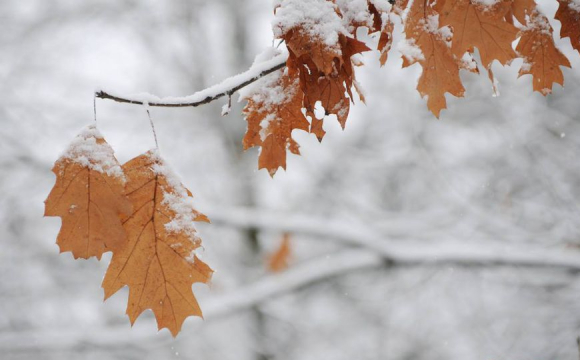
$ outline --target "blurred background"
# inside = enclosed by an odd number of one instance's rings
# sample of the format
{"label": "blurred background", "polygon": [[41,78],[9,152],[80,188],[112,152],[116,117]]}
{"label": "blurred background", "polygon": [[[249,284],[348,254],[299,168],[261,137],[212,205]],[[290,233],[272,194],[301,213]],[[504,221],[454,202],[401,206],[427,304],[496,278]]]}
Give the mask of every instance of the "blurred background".
{"label": "blurred background", "polygon": [[[516,78],[521,59],[506,68],[494,65],[501,95],[495,98],[488,77],[463,73],[466,99],[449,98],[449,109],[436,121],[415,89],[420,66],[403,69],[395,45],[386,66],[380,69],[376,53],[367,54],[357,76],[366,93],[367,105],[355,104],[344,132],[332,118],[324,122],[328,134],[320,145],[313,135],[295,133],[303,156],[289,155],[288,172],[279,171],[272,180],[265,170],[257,171],[257,150],[242,151],[241,142],[246,127],[236,95],[230,116],[219,116],[224,99],[199,108],[152,109],[162,155],[194,193],[198,208],[212,219],[213,225],[199,224],[205,250],[202,257],[216,270],[212,286],[193,285],[206,319],[189,318],[176,340],[165,330],[158,333],[153,314],[147,310],[131,328],[125,313],[127,288],[104,303],[100,284],[110,257],[76,262],[69,253],[59,255],[55,242],[61,219],[43,217],[43,201],[56,181],[50,167],[79,130],[93,121],[93,91],[102,87],[124,93],[147,92],[162,96],[191,94],[247,69],[257,53],[272,45],[272,6],[263,0],[104,0],[1,0],[0,13],[0,359],[289,359],[492,360],[577,359],[580,321],[580,58],[567,39],[557,42],[574,67],[565,70],[566,89],[556,86],[552,97],[532,93],[531,77]],[[155,146],[144,108],[97,99],[98,126],[122,163]],[[267,270],[267,258],[280,244],[284,233],[289,233],[292,256],[289,269],[275,275]],[[554,18],[556,0],[539,1],[549,18]],[[556,34],[560,23],[553,21]]]}

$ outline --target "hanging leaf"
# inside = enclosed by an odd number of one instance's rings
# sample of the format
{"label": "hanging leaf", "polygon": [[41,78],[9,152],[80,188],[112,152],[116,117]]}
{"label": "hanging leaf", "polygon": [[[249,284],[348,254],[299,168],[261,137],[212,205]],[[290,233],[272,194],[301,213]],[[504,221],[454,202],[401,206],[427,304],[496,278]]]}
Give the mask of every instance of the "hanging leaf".
{"label": "hanging leaf", "polygon": [[503,65],[508,64],[517,56],[512,47],[512,43],[517,37],[518,31],[516,27],[505,19],[511,7],[511,0],[499,0],[492,5],[486,5],[468,0],[441,0],[434,6],[440,15],[440,27],[449,26],[453,29],[452,52],[459,59],[474,47],[478,48],[484,68],[488,68],[493,60],[497,60]]}
{"label": "hanging leaf", "polygon": [[125,177],[112,149],[94,125],[85,128],[73,141],[51,169],[56,176],[56,182],[45,202],[45,216],[60,216],[63,224],[56,240],[61,252],[71,252],[75,258],[87,259],[94,256],[100,259],[105,251],[116,251],[126,244],[126,235],[120,219],[121,214],[128,214],[131,210],[131,205],[124,195]]}
{"label": "hanging leaf", "polygon": [[569,37],[573,48],[580,52],[580,5],[575,0],[558,0],[559,4],[559,7],[555,15],[555,19],[561,22],[560,36],[563,38]]}
{"label": "hanging leaf", "polygon": [[412,47],[404,53],[403,67],[409,66],[415,63],[419,63],[423,69],[417,88],[422,97],[427,97],[427,106],[436,117],[440,116],[441,110],[446,108],[445,93],[449,93],[457,97],[462,97],[465,91],[459,76],[460,64],[453,55],[449,46],[450,35],[446,34],[444,29],[439,29],[437,18],[432,8],[425,6],[426,1],[413,1],[405,22],[405,32],[407,40],[407,46]]}
{"label": "hanging leaf", "polygon": [[559,66],[571,67],[568,60],[557,48],[553,39],[553,31],[546,17],[536,11],[532,15],[528,17],[528,24],[522,31],[521,38],[516,49],[520,55],[524,58],[524,63],[519,73],[519,76],[530,74],[533,76],[533,89],[545,95],[552,92],[553,83],[557,83],[563,86],[564,82],[564,76]]}
{"label": "hanging leaf", "polygon": [[272,177],[280,167],[286,169],[287,150],[299,156],[299,146],[292,138],[292,133],[295,129],[309,131],[309,124],[302,111],[303,94],[300,89],[297,74],[290,75],[284,70],[280,70],[262,79],[249,91],[244,92],[244,97],[248,102],[243,111],[248,123],[247,131],[243,140],[244,149],[255,147],[261,147],[259,158],[259,169],[266,168]]}
{"label": "hanging leaf", "polygon": [[192,195],[180,182],[154,150],[133,159],[122,166],[127,178],[127,195],[133,206],[133,211],[130,215],[123,217],[123,224],[127,232],[128,241],[125,247],[119,251],[114,252],[111,263],[103,281],[105,300],[124,286],[129,286],[129,295],[127,314],[132,325],[143,310],[150,309],[154,312],[159,329],[168,328],[174,337],[179,332],[185,319],[189,316],[202,316],[202,312],[191,289],[192,283],[209,283],[213,271],[196,255],[196,251],[201,245],[201,241],[194,226],[194,221],[210,222],[206,216],[196,211],[192,205]]}

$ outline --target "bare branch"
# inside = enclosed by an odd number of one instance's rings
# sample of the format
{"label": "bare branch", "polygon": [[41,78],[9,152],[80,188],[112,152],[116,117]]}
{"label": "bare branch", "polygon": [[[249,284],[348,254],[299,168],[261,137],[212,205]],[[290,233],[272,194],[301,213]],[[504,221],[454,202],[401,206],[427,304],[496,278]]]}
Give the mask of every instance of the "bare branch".
{"label": "bare branch", "polygon": [[[311,260],[289,268],[284,273],[268,275],[253,283],[229,290],[221,295],[209,296],[201,302],[205,320],[211,320],[238,313],[263,302],[294,290],[341,274],[384,266],[385,262],[380,256],[361,250],[347,250]],[[186,328],[176,340],[167,332],[156,333],[155,327],[150,321],[155,321],[151,318],[147,320],[140,320],[132,330],[127,320],[126,326],[120,326],[97,329],[90,327],[84,331],[64,329],[58,330],[53,328],[49,330],[5,333],[0,334],[0,353],[41,351],[45,352],[69,349],[79,345],[97,347],[107,347],[138,343],[144,346],[161,346],[166,343],[188,339]]]}
{"label": "bare branch", "polygon": [[229,96],[265,76],[285,67],[286,65],[287,54],[283,54],[263,63],[253,65],[248,71],[227,79],[218,84],[185,97],[180,97],[160,98],[149,94],[130,96],[117,95],[101,90],[94,93],[97,98],[112,100],[116,102],[139,105],[146,105],[156,107],[196,107],[200,105],[206,104],[225,96]]}
{"label": "bare branch", "polygon": [[436,243],[430,243],[392,237],[387,234],[377,233],[359,224],[335,221],[304,215],[255,210],[250,208],[217,208],[205,210],[213,224],[238,228],[251,228],[305,235],[337,242],[343,245],[362,248],[379,255],[385,260],[395,265],[406,266],[434,265],[443,266],[520,266],[540,268],[557,268],[572,271],[580,271],[580,253],[573,249],[556,249],[527,245],[523,246],[507,242],[501,243],[490,241],[484,244],[465,241],[442,239]]}

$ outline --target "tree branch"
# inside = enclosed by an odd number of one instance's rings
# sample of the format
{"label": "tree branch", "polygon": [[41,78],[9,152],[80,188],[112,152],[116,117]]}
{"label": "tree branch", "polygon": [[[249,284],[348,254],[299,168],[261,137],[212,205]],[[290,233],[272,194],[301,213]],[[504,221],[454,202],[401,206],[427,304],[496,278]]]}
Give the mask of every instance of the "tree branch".
{"label": "tree branch", "polygon": [[540,268],[556,268],[572,271],[580,271],[580,253],[573,249],[554,249],[528,245],[524,246],[510,243],[487,242],[483,244],[474,242],[441,239],[436,243],[396,238],[373,231],[359,224],[335,221],[303,215],[258,210],[240,207],[241,208],[223,208],[205,209],[213,224],[244,229],[251,228],[304,235],[320,239],[327,239],[348,246],[362,248],[379,255],[386,261],[401,266],[437,265],[472,266],[522,266]]}
{"label": "tree branch", "polygon": [[[310,260],[292,267],[282,273],[267,275],[256,281],[222,293],[205,297],[201,302],[205,320],[217,319],[241,312],[263,302],[294,290],[341,274],[384,266],[385,262],[380,256],[363,250],[347,250]],[[53,328],[43,330],[0,333],[0,353],[5,354],[14,352],[57,351],[73,348],[81,344],[86,347],[111,347],[132,344],[146,348],[188,339],[188,334],[195,330],[196,326],[187,326],[176,340],[167,331],[157,332],[154,318],[140,319],[131,330],[129,323],[123,326],[114,326],[98,329],[91,326],[74,330]],[[196,322],[200,325],[199,319],[189,321]]]}
{"label": "tree branch", "polygon": [[101,90],[95,92],[96,98],[112,100],[121,103],[140,105],[146,105],[156,107],[196,107],[200,105],[207,104],[215,100],[225,96],[229,96],[265,76],[285,67],[287,58],[287,53],[283,53],[269,60],[253,64],[247,71],[224,80],[220,83],[185,97],[174,97],[160,98],[154,95],[148,94],[144,94],[125,96]]}

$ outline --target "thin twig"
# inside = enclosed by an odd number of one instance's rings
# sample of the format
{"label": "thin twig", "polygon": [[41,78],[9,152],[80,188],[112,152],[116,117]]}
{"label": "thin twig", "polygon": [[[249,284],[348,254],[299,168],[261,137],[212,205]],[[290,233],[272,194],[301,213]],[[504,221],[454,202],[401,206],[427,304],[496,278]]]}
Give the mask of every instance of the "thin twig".
{"label": "thin twig", "polygon": [[[261,72],[257,75],[224,91],[215,94],[209,95],[202,100],[190,102],[162,102],[148,101],[148,106],[157,107],[196,107],[200,105],[207,104],[222,97],[230,95],[234,93],[248,85],[269,74],[285,67],[286,65],[285,61],[273,66]],[[94,94],[98,98],[112,100],[118,102],[139,105],[144,105],[143,101],[135,99],[130,99],[125,97],[113,95],[101,90]]]}
{"label": "thin twig", "polygon": [[96,104],[96,93],[95,96],[93,98],[93,105],[94,115],[94,119],[95,123],[97,123],[97,119]]}
{"label": "thin twig", "polygon": [[149,109],[147,107],[146,111],[149,119],[150,124],[153,134],[155,142],[156,148],[159,152],[159,148],[157,136],[153,120],[152,119]]}

